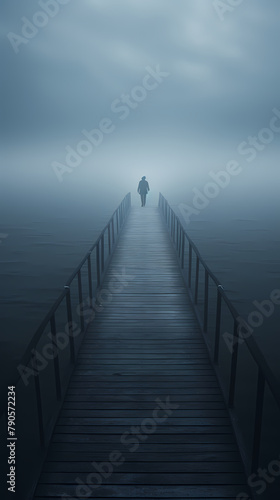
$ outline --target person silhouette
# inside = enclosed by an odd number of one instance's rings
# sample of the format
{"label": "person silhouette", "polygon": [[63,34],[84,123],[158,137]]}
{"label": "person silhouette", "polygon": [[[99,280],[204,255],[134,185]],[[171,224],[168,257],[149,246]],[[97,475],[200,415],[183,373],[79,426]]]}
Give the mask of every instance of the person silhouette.
{"label": "person silhouette", "polygon": [[144,175],[141,180],[139,182],[137,192],[140,194],[141,198],[142,207],[144,207],[146,203],[146,196],[149,190],[150,190],[148,182],[147,183],[146,178]]}

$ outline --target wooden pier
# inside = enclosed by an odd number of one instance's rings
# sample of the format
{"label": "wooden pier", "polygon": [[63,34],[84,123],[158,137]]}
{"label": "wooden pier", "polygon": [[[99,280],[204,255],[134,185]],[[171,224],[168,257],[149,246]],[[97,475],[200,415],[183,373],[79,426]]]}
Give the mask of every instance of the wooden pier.
{"label": "wooden pier", "polygon": [[133,499],[233,499],[246,490],[246,479],[229,417],[178,263],[169,235],[158,208],[148,207],[140,208],[132,207],[123,229],[102,285],[100,309],[85,335],[55,429],[49,447],[47,456],[34,498],[38,500],[53,500],[58,498]]}

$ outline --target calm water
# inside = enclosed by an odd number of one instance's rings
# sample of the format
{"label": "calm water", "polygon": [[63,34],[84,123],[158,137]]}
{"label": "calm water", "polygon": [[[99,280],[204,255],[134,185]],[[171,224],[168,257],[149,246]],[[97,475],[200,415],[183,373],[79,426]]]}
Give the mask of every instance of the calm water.
{"label": "calm water", "polygon": [[[108,220],[119,201],[117,197],[108,201],[101,211],[95,203],[81,207],[65,207],[55,210],[50,207],[47,214],[34,206],[24,207],[20,213],[10,214],[0,231],[8,236],[1,241],[0,249],[1,297],[1,321],[2,359],[17,360],[60,291],[66,280],[83,256]],[[252,302],[268,299],[271,291],[280,287],[280,236],[278,224],[268,218],[219,220],[210,213],[202,215],[185,227],[197,245],[210,267],[220,280],[239,311],[245,316],[256,309]],[[276,306],[273,316],[265,320],[262,327],[256,328],[254,334],[275,370],[279,367],[278,359],[280,306]]]}

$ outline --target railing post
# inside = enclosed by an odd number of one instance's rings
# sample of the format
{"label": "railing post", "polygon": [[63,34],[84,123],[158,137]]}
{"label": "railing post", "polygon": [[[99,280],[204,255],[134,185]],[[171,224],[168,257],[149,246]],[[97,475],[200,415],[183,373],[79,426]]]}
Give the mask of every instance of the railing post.
{"label": "railing post", "polygon": [[119,233],[119,222],[118,213],[118,209],[116,212],[116,220],[117,232],[117,236]]}
{"label": "railing post", "polygon": [[101,271],[103,275],[104,269],[104,265],[105,261],[104,256],[104,234],[103,232],[101,239]]}
{"label": "railing post", "polygon": [[261,369],[259,367],[258,372],[257,394],[256,399],[255,417],[254,432],[253,447],[252,456],[252,461],[251,472],[256,471],[259,465],[259,460],[261,439],[261,435],[263,415],[263,410],[265,387],[265,378]]}
{"label": "railing post", "polygon": [[181,265],[182,269],[184,269],[185,253],[185,235],[183,229],[182,232],[182,250],[181,261]]}
{"label": "railing post", "polygon": [[35,374],[34,379],[35,388],[36,400],[37,408],[38,422],[39,432],[40,444],[43,449],[45,446],[45,441],[44,426],[43,419],[42,400],[40,383],[39,376],[39,372],[37,364],[37,352],[33,349],[31,360],[31,364]]}
{"label": "railing post", "polygon": [[123,203],[120,208],[120,227],[122,227],[123,223]]}
{"label": "railing post", "polygon": [[109,222],[108,231],[108,246],[109,256],[111,253],[111,238],[110,225],[111,225]]}
{"label": "railing post", "polygon": [[78,272],[78,285],[79,303],[79,310],[81,329],[83,333],[84,331],[84,317],[82,313],[82,307],[83,299],[82,288],[81,269]]}
{"label": "railing post", "polygon": [[229,400],[228,404],[231,409],[234,405],[235,388],[236,380],[237,364],[238,354],[238,326],[237,321],[238,320],[234,319],[234,337],[232,349],[231,364],[231,373],[230,377],[229,394]]}
{"label": "railing post", "polygon": [[214,355],[214,363],[218,365],[219,353],[219,344],[220,336],[221,316],[221,295],[219,291],[219,286],[217,289],[217,299],[216,318],[215,336]]}
{"label": "railing post", "polygon": [[[61,402],[62,396],[61,384],[60,373],[59,362],[59,358],[58,351],[55,357],[54,355],[54,366],[55,376],[56,392],[57,400]],[[50,322],[52,338],[52,344],[54,349],[58,350],[56,339],[57,332],[56,328],[55,315],[52,315]]]}
{"label": "railing post", "polygon": [[101,282],[100,277],[100,251],[99,246],[100,240],[99,240],[96,246],[96,263],[97,281],[97,287],[99,287]]}
{"label": "railing post", "polygon": [[114,219],[112,216],[112,242],[114,246],[115,240],[115,236],[114,223]]}
{"label": "railing post", "polygon": [[191,290],[191,285],[192,269],[192,247],[190,242],[189,244],[189,262],[188,279],[188,285]]}
{"label": "railing post", "polygon": [[204,293],[204,311],[203,326],[203,330],[206,334],[208,327],[208,315],[209,295],[209,275],[207,269],[205,269],[205,274]]}
{"label": "railing post", "polygon": [[71,302],[70,287],[68,286],[63,287],[68,290],[67,291],[66,296],[67,314],[69,333],[70,353],[70,358],[72,363],[74,364],[75,362],[75,347],[74,340],[72,332],[73,325],[72,324],[72,307]]}
{"label": "railing post", "polygon": [[199,258],[200,257],[196,256],[196,271],[195,284],[195,288],[194,303],[197,304],[198,300],[198,295],[199,277]]}
{"label": "railing post", "polygon": [[119,215],[119,226],[121,230],[122,224],[122,206],[120,206],[118,211]]}
{"label": "railing post", "polygon": [[179,236],[178,247],[178,251],[179,261],[181,258],[182,242],[182,228],[180,224],[179,231]]}
{"label": "railing post", "polygon": [[92,306],[93,297],[92,282],[91,262],[91,253],[89,253],[87,258],[88,268],[88,281],[89,293],[90,305]]}

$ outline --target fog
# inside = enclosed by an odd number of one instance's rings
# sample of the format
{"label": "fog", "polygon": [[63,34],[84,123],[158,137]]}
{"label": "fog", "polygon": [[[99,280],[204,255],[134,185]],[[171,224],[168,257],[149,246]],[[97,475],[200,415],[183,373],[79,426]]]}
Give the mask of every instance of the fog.
{"label": "fog", "polygon": [[[215,2],[202,0],[119,0],[42,1],[2,0],[0,28],[2,37],[1,112],[1,262],[3,310],[3,340],[9,353],[18,356],[68,277],[126,193],[132,191],[132,204],[138,204],[137,183],[144,174],[151,186],[147,205],[157,205],[160,190],[174,206],[215,271],[219,272],[241,306],[273,289],[279,278],[279,200],[280,70],[278,62],[280,4],[275,0],[270,0],[269,5],[260,0],[246,0],[222,13],[215,8]],[[226,184],[209,197],[205,195],[209,182],[213,182],[213,173]],[[204,195],[204,207],[189,216],[187,207],[193,207],[197,190]],[[240,253],[229,253],[228,244],[241,244]],[[235,173],[226,173],[228,164],[235,161]],[[238,221],[247,221],[246,229],[238,227]],[[248,230],[255,231],[253,239],[248,237]],[[254,267],[246,272],[253,256]],[[265,267],[265,262],[273,263],[273,269]],[[18,351],[12,340],[18,340]],[[256,269],[260,275],[256,285]]]}
{"label": "fog", "polygon": [[[162,174],[168,186],[168,178],[184,174],[191,180],[221,166],[220,161],[228,161],[235,155],[238,144],[267,127],[273,114],[272,109],[279,105],[279,66],[275,63],[279,41],[278,18],[280,7],[276,0],[270,0],[269,8],[259,0],[247,0],[223,15],[223,22],[219,17],[213,2],[178,0],[175,5],[166,0],[118,0],[93,0],[50,2],[46,0],[24,2],[3,0],[2,5],[1,35],[5,37],[2,49],[3,73],[2,77],[3,95],[2,109],[5,144],[17,158],[10,175],[17,173],[28,179],[30,185],[48,182],[46,188],[55,190],[51,164],[56,161],[65,163],[66,147],[76,148],[78,143],[85,138],[82,131],[96,129],[104,118],[112,120],[111,132],[103,134],[103,138],[71,176],[65,173],[62,178],[68,185],[77,184],[81,188],[89,171],[102,187],[104,176],[120,177],[120,188],[125,177],[129,185],[144,171],[155,179],[157,185]],[[275,165],[269,161],[269,151],[279,148],[279,132],[274,141],[267,147],[262,159],[267,171],[275,174]],[[146,75],[150,75],[145,96],[138,94]],[[130,104],[120,104],[123,95],[130,96]],[[28,150],[35,161],[27,166]],[[161,76],[154,76],[159,67]],[[35,22],[46,26],[36,27]]]}

